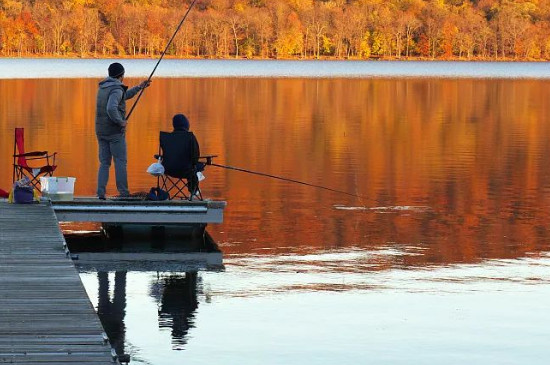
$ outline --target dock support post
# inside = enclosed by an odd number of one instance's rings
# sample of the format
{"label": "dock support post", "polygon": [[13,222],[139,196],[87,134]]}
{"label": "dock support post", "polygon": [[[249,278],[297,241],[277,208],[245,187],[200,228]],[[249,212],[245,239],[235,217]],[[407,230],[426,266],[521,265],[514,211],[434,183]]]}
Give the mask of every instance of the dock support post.
{"label": "dock support post", "polygon": [[123,229],[121,225],[104,224],[102,224],[102,231],[105,236],[110,239],[121,240],[124,238]]}

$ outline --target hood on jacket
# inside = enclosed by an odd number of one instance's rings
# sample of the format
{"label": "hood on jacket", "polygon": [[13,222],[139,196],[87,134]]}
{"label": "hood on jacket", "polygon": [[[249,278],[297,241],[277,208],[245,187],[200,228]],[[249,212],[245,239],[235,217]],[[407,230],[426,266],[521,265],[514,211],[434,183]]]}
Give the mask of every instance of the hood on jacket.
{"label": "hood on jacket", "polygon": [[125,87],[120,80],[115,78],[109,77],[108,77],[103,80],[99,82],[99,88],[108,88],[113,86],[117,86]]}

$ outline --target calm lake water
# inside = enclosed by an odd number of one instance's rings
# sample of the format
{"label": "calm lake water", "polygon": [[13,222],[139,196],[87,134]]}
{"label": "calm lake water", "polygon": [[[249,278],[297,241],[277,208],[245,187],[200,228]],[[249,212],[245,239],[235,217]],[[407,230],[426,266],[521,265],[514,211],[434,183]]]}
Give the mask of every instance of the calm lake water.
{"label": "calm lake water", "polygon": [[[290,77],[321,78],[338,78],[393,77],[404,78],[417,77],[474,78],[492,78],[519,79],[523,78],[550,79],[550,68],[547,62],[456,62],[430,61],[364,61],[270,60],[183,60],[163,59],[155,72],[155,76],[175,78],[188,77],[213,78],[235,77],[286,78]],[[159,59],[140,59],[136,60],[118,59],[19,59],[0,59],[0,79],[53,78],[81,77],[90,78],[102,78],[109,64],[116,61],[126,65],[126,77],[148,77]]]}
{"label": "calm lake water", "polygon": [[[144,172],[158,149],[158,131],[171,129],[171,116],[180,112],[187,114],[204,153],[220,155],[217,162],[343,190],[361,198],[208,166],[201,189],[208,198],[228,201],[224,223],[207,227],[224,254],[223,269],[212,271],[84,271],[80,276],[117,349],[131,355],[133,364],[544,364],[549,357],[550,237],[548,231],[550,196],[550,82],[546,64],[416,63],[389,62],[361,64],[385,69],[392,77],[342,77],[316,78],[306,73],[292,78],[284,71],[289,63],[267,62],[266,72],[253,78],[233,77],[257,72],[257,63],[208,61],[200,74],[164,74],[147,90],[130,121],[127,135],[130,187],[133,192],[149,190],[156,180]],[[14,126],[25,127],[27,149],[58,151],[58,176],[76,176],[76,194],[93,196],[98,163],[93,121],[98,70],[112,61],[63,61],[63,74],[50,73],[28,79],[0,79],[0,165],[0,188],[10,188]],[[139,81],[152,61],[126,61],[131,86]],[[447,70],[444,79],[438,72],[401,76],[416,64]],[[354,63],[317,62],[296,64],[333,68],[337,63],[342,76]],[[6,75],[6,63],[20,67],[37,60],[0,60],[0,74]],[[242,73],[219,78],[222,67],[240,68]],[[57,61],[40,60],[42,70],[50,69]],[[486,79],[472,74],[481,68],[487,70]],[[190,61],[170,61],[185,70]],[[116,195],[112,180],[108,192]]]}

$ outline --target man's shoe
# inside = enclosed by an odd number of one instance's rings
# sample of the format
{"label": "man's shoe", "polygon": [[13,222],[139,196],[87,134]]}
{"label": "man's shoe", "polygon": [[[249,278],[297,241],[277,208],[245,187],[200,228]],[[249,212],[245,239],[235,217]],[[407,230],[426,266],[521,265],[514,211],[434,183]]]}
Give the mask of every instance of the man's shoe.
{"label": "man's shoe", "polygon": [[105,196],[98,196],[98,199],[101,200],[106,200]]}

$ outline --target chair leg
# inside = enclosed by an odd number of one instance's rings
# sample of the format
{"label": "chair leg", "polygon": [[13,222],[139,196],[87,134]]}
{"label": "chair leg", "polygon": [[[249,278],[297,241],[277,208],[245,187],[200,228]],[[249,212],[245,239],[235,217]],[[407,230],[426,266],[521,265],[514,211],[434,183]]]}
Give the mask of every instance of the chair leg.
{"label": "chair leg", "polygon": [[161,188],[167,192],[169,196],[169,200],[172,200],[176,198],[184,199],[188,199],[188,197],[185,193],[185,189],[187,189],[187,185],[184,180],[185,179],[174,178],[164,175],[162,178],[162,184]]}
{"label": "chair leg", "polygon": [[190,194],[190,196],[189,200],[192,201],[193,198],[196,197],[201,201],[203,200],[202,193],[199,187],[200,186],[196,186],[196,187],[193,192],[193,193]]}

